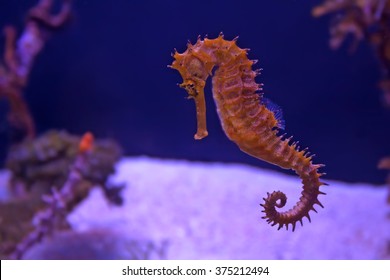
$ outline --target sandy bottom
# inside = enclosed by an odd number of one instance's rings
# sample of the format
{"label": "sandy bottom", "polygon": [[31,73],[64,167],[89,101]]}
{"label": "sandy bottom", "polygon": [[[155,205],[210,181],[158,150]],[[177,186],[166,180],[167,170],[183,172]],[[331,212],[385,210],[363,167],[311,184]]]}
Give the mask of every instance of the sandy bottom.
{"label": "sandy bottom", "polygon": [[389,206],[385,203],[387,192],[386,188],[375,188],[366,184],[350,184],[324,180],[331,185],[321,188],[328,195],[319,197],[325,208],[317,207],[318,214],[312,212],[312,224],[305,219],[303,228],[298,224],[295,232],[288,231],[269,226],[263,219],[259,204],[268,191],[281,190],[288,196],[288,206],[292,206],[297,200],[301,192],[300,181],[298,177],[238,164],[210,163],[200,163],[172,160],[164,160],[144,157],[124,158],[117,166],[117,172],[112,181],[127,184],[123,193],[125,202],[122,207],[113,206],[108,203],[100,189],[94,189],[88,198],[68,217],[75,232],[56,235],[28,252],[26,258],[74,258],[119,259],[142,258],[191,259],[390,259],[390,227]]}

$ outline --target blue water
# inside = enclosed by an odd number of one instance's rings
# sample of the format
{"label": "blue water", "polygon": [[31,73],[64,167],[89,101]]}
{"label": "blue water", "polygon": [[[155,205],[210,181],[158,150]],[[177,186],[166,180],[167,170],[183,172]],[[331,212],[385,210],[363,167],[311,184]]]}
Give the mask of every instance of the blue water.
{"label": "blue water", "polygon": [[[211,96],[211,87],[207,86],[208,120],[209,137],[201,141],[192,140],[196,129],[194,104],[185,99],[186,92],[175,85],[182,81],[178,73],[165,66],[173,61],[170,54],[175,47],[182,53],[188,39],[194,42],[198,35],[214,38],[223,30],[226,40],[239,36],[238,46],[251,49],[248,57],[259,60],[258,67],[265,69],[257,81],[265,84],[265,95],[283,108],[286,132],[317,155],[316,162],[326,164],[327,177],[332,179],[384,183],[386,173],[375,168],[381,157],[390,154],[390,113],[381,104],[381,93],[376,86],[380,76],[378,63],[369,45],[362,43],[354,54],[348,54],[348,45],[337,51],[330,50],[328,46],[330,16],[314,20],[309,12],[318,1],[163,1],[88,1],[76,0],[74,4],[73,20],[63,31],[53,34],[35,63],[25,95],[31,107],[39,133],[51,128],[64,128],[73,133],[82,133],[88,129],[100,137],[113,137],[121,143],[128,155],[144,154],[156,157],[177,158],[206,161],[242,162],[264,167],[280,169],[254,159],[243,153],[227,139],[221,128]],[[0,25],[13,24],[22,30],[24,13],[37,1],[4,1],[0,1]],[[6,132],[3,128],[0,135],[1,155],[5,155]]]}

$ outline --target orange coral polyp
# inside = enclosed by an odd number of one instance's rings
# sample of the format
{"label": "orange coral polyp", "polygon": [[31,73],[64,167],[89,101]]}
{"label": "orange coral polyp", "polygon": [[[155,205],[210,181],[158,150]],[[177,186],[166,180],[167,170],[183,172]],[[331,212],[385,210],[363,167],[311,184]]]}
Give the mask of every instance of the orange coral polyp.
{"label": "orange coral polyp", "polygon": [[86,132],[82,137],[79,144],[79,151],[80,153],[84,153],[89,151],[92,149],[94,141],[94,137],[92,133],[90,132]]}

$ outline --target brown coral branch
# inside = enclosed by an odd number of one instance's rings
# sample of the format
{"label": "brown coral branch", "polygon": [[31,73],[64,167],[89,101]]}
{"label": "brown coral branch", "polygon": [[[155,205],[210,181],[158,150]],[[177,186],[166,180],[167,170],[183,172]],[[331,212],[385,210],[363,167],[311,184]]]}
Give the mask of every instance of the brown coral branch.
{"label": "brown coral branch", "polygon": [[22,131],[26,135],[25,138],[30,139],[35,136],[35,126],[28,107],[20,92],[12,88],[5,88],[0,85],[0,98],[6,98],[9,103],[10,111],[7,116],[8,121],[10,122],[17,131]]}
{"label": "brown coral branch", "polygon": [[312,9],[312,14],[315,18],[332,13],[336,14],[334,21],[330,29],[330,45],[332,49],[338,49],[349,35],[353,36],[354,41],[352,49],[355,49],[359,42],[366,40],[372,45],[380,62],[383,74],[383,78],[379,85],[384,94],[384,102],[386,106],[390,107],[390,20],[390,1],[386,0],[326,0],[320,5]]}
{"label": "brown coral branch", "polygon": [[81,139],[79,148],[79,152],[74,162],[69,171],[68,177],[62,188],[59,190],[52,188],[52,195],[48,196],[48,195],[43,196],[43,200],[48,204],[47,208],[38,212],[33,218],[33,222],[35,229],[26,236],[16,247],[10,258],[13,259],[21,259],[26,251],[45,237],[51,234],[56,229],[61,228],[65,223],[66,225],[65,218],[66,214],[76,197],[78,187],[83,180],[82,171],[87,163],[86,156],[88,152],[92,149],[93,143],[93,135],[88,132]]}
{"label": "brown coral branch", "polygon": [[345,8],[349,6],[353,1],[333,0],[327,0],[329,1],[325,1],[322,5],[317,6],[312,9],[312,14],[314,17],[318,17],[331,13],[338,11]]}
{"label": "brown coral branch", "polygon": [[[383,100],[384,105],[390,108],[390,0],[326,0],[320,5],[312,9],[312,14],[315,18],[332,13],[337,13],[337,20],[334,21],[330,29],[331,38],[330,39],[330,45],[332,49],[336,49],[340,47],[348,35],[353,35],[355,48],[359,42],[364,40],[368,41],[374,49],[379,60],[383,78],[378,84],[383,93]],[[390,170],[390,157],[385,157],[379,163],[377,168]],[[390,176],[389,174],[387,179],[388,191],[387,203],[390,203]]]}
{"label": "brown coral branch", "polygon": [[22,92],[25,88],[34,62],[36,57],[42,50],[46,40],[46,32],[50,29],[56,29],[63,26],[70,16],[71,10],[71,0],[64,0],[60,12],[55,15],[51,15],[51,9],[53,4],[53,0],[40,0],[37,5],[28,12],[25,28],[19,38],[17,39],[15,28],[8,26],[4,28],[5,42],[5,49],[3,57],[4,61],[4,65],[0,65],[0,98],[6,99],[10,104],[10,112],[8,118],[11,125],[16,131],[22,134],[21,140],[35,137],[35,128],[33,119],[22,96]]}
{"label": "brown coral branch", "polygon": [[4,32],[5,40],[4,63],[5,61],[6,66],[11,72],[15,72],[17,67],[16,63],[15,54],[16,31],[16,29],[12,26],[6,26],[3,31]]}
{"label": "brown coral branch", "polygon": [[54,29],[62,27],[69,18],[71,13],[71,0],[63,0],[62,3],[61,9],[57,15],[51,14],[53,4],[53,0],[40,0],[38,4],[28,12],[28,19],[35,20],[45,25],[50,28]]}

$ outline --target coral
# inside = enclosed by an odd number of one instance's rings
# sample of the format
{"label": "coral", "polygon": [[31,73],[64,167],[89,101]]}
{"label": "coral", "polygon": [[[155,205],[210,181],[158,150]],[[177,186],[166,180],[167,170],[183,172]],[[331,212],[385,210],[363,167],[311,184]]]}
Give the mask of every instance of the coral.
{"label": "coral", "polygon": [[195,100],[197,115],[198,129],[194,139],[202,139],[208,135],[206,127],[206,112],[204,94],[204,89],[207,78],[211,75],[214,67],[218,66],[212,79],[213,89],[213,96],[217,106],[217,110],[224,130],[228,138],[237,144],[242,151],[257,158],[279,166],[286,169],[292,169],[301,177],[303,184],[303,189],[301,198],[293,208],[284,212],[278,212],[275,207],[282,208],[286,203],[286,195],[279,191],[267,195],[263,205],[265,214],[264,219],[273,226],[278,224],[278,229],[291,224],[293,232],[298,221],[302,224],[303,217],[307,217],[310,221],[309,211],[315,211],[314,204],[322,206],[318,199],[318,194],[325,194],[319,190],[320,185],[326,185],[318,179],[322,174],[317,170],[324,165],[312,164],[312,156],[308,155],[307,149],[300,150],[296,143],[291,143],[291,138],[286,139],[279,135],[279,130],[284,127],[280,108],[256,92],[262,89],[262,85],[256,84],[255,79],[259,72],[253,71],[252,66],[257,62],[247,59],[247,50],[239,48],[236,44],[236,39],[232,41],[224,40],[222,33],[217,39],[198,39],[195,45],[188,44],[187,50],[181,54],[176,51],[173,55],[174,61],[170,67],[179,71],[184,81],[179,87],[185,88],[190,98]]}
{"label": "coral", "polygon": [[34,230],[27,235],[16,247],[11,256],[12,259],[20,259],[27,250],[33,245],[41,241],[46,236],[51,234],[55,229],[62,228],[65,223],[66,225],[65,217],[69,207],[69,204],[73,204],[80,185],[83,179],[83,175],[87,161],[87,153],[92,150],[93,139],[90,133],[86,133],[79,142],[80,142],[73,164],[70,166],[67,178],[63,185],[59,190],[52,188],[52,194],[43,196],[43,200],[47,203],[47,207],[35,214],[33,218]]}
{"label": "coral", "polygon": [[383,78],[379,85],[383,92],[383,99],[386,106],[390,107],[390,2],[386,0],[327,0],[323,3],[312,10],[312,16],[319,17],[331,13],[336,13],[330,29],[331,38],[330,39],[330,47],[337,50],[350,34],[354,41],[352,45],[352,50],[355,49],[359,42],[366,39],[374,48],[381,64]]}
{"label": "coral", "polygon": [[15,248],[16,244],[22,240],[28,232],[31,232],[34,228],[31,222],[34,215],[38,210],[42,208],[42,203],[40,199],[35,199],[23,198],[25,199],[20,199],[8,201],[4,201],[0,202],[0,259],[7,259],[12,252]]}
{"label": "coral", "polygon": [[28,12],[25,29],[17,41],[14,27],[5,27],[6,39],[5,43],[4,64],[0,66],[0,97],[8,100],[10,107],[8,118],[13,128],[14,140],[8,151],[6,165],[11,174],[9,185],[10,200],[0,202],[0,258],[21,258],[28,249],[56,230],[69,229],[65,219],[68,213],[89,194],[90,189],[95,186],[101,186],[109,201],[120,206],[122,202],[121,191],[124,186],[118,186],[110,185],[107,181],[108,176],[114,172],[114,166],[121,155],[121,149],[117,143],[111,140],[95,140],[91,133],[87,133],[82,137],[71,135],[64,131],[50,131],[36,138],[33,119],[23,98],[22,93],[26,86],[30,72],[36,57],[41,51],[47,39],[48,32],[62,28],[71,15],[71,0],[63,0],[60,11],[54,15],[50,13],[53,5],[53,0],[42,0]]}
{"label": "coral", "polygon": [[30,112],[26,103],[23,98],[22,93],[26,86],[30,72],[37,55],[41,52],[46,41],[48,31],[57,29],[63,26],[69,18],[71,11],[71,0],[63,0],[62,6],[60,12],[56,15],[51,15],[52,0],[40,0],[37,5],[28,11],[25,27],[20,37],[16,41],[16,31],[14,27],[8,26],[4,28],[5,40],[4,62],[0,66],[0,98],[8,99],[10,110],[8,114],[8,119],[14,130],[14,141],[21,139],[32,139],[35,135],[35,126]]}
{"label": "coral", "polygon": [[[118,144],[111,140],[97,140],[89,133],[81,137],[71,135],[63,131],[50,131],[33,140],[27,140],[11,147],[6,163],[7,167],[11,172],[10,189],[13,195],[13,199],[9,201],[0,203],[0,256],[7,257],[14,248],[16,244],[23,240],[13,257],[20,258],[23,252],[53,230],[67,228],[64,222],[66,215],[87,196],[91,188],[97,185],[103,188],[108,200],[119,206],[122,202],[121,191],[124,186],[114,186],[106,184],[107,179],[114,171],[114,165],[121,155],[121,150]],[[31,224],[31,220],[35,221],[35,228]]]}
{"label": "coral", "polygon": [[[337,13],[330,30],[331,35],[330,42],[331,49],[338,49],[350,34],[354,40],[352,50],[357,46],[360,41],[364,40],[368,41],[372,45],[381,64],[383,79],[380,81],[379,86],[383,93],[383,101],[384,105],[390,108],[390,1],[386,0],[327,0],[321,5],[315,7],[312,11],[313,17],[319,17],[331,13]],[[378,165],[380,169],[390,170],[390,157],[382,158]],[[389,174],[387,179],[388,189],[387,203],[390,204],[390,176]]]}
{"label": "coral", "polygon": [[[11,172],[11,182],[10,187],[15,196],[20,196],[23,192],[31,193],[35,193],[39,195],[48,193],[52,186],[59,186],[63,185],[67,177],[69,167],[76,158],[78,154],[80,138],[79,136],[72,135],[64,131],[58,131],[52,130],[40,136],[33,140],[25,140],[24,142],[14,145],[10,148],[6,162],[6,166]],[[107,139],[98,139],[91,150],[86,156],[85,163],[80,170],[85,180],[80,181],[81,186],[80,190],[89,190],[91,186],[96,185],[102,186],[108,197],[120,203],[120,197],[116,197],[115,194],[119,195],[119,190],[123,187],[118,187],[110,186],[106,183],[108,176],[114,172],[114,165],[121,155],[121,149],[115,141]],[[81,144],[82,151],[94,140],[91,136],[86,136]],[[81,192],[80,199],[84,198],[86,193]]]}

